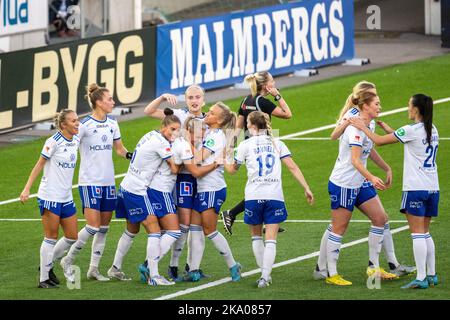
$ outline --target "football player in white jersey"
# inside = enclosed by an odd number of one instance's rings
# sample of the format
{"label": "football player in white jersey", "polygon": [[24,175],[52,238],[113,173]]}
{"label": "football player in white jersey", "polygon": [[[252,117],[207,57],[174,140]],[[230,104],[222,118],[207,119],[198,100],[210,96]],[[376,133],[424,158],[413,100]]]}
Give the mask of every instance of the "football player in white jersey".
{"label": "football player in white jersey", "polygon": [[[224,164],[228,172],[234,174],[242,163],[246,165],[248,178],[245,190],[245,207],[244,222],[249,225],[252,237],[252,246],[257,264],[261,269],[262,274],[257,283],[258,288],[268,287],[271,282],[271,273],[276,254],[276,247],[279,224],[287,219],[287,211],[285,206],[281,180],[282,162],[287,166],[291,173],[303,188],[306,199],[312,205],[314,201],[313,195],[301,171],[291,157],[291,153],[283,142],[279,140],[273,141],[269,116],[265,112],[255,111],[248,116],[247,125],[251,137],[239,144],[233,164]],[[265,242],[263,241],[262,232],[263,223],[266,227]]]}
{"label": "football player in white jersey", "polygon": [[[187,275],[186,280],[191,281],[199,281],[201,277],[199,270],[203,254],[205,244],[201,241],[202,233],[213,242],[215,247],[225,259],[228,269],[230,270],[232,281],[239,281],[241,277],[241,265],[235,261],[230,248],[226,239],[217,229],[218,214],[222,205],[226,198],[226,183],[223,175],[224,171],[223,164],[216,169],[203,177],[197,179],[197,191],[194,202],[194,208],[192,212],[190,228],[190,239],[191,261],[190,270]],[[204,166],[217,162],[223,161],[225,150],[228,144],[225,129],[229,135],[231,141],[233,139],[236,121],[236,114],[230,111],[229,107],[221,102],[217,102],[210,109],[206,116],[205,121],[209,128],[205,135],[203,146],[200,150],[194,149],[194,155],[196,163],[200,163]]]}
{"label": "football player in white jersey", "polygon": [[[193,208],[197,181],[193,175],[184,167],[177,177],[174,199],[176,204],[182,232],[181,236],[174,245],[174,250],[178,250],[186,240],[188,235],[191,214]],[[195,84],[188,87],[185,92],[185,101],[188,108],[177,109],[173,108],[174,113],[180,120],[182,128],[185,128],[186,122],[189,118],[193,117],[202,121],[206,115],[202,112],[202,108],[205,104],[205,94],[204,89],[200,86]],[[144,110],[148,116],[159,119],[163,119],[165,115],[162,109],[158,107],[164,102],[168,102],[172,108],[177,104],[177,99],[175,95],[165,93],[160,96],[149,103]],[[178,262],[176,256],[177,254],[173,252],[171,261],[168,270],[169,276],[173,279],[178,279]],[[189,271],[189,254],[185,270]],[[205,240],[203,233],[201,233],[203,244]],[[203,271],[199,270],[200,274],[204,277]],[[188,252],[191,252],[189,245],[188,241]]]}
{"label": "football player in white jersey", "polygon": [[[61,253],[77,240],[77,225],[76,210],[72,193],[72,181],[77,159],[77,153],[79,145],[79,140],[77,136],[79,125],[78,115],[72,110],[64,109],[55,118],[55,124],[59,131],[47,139],[42,150],[41,155],[31,172],[27,182],[20,196],[22,203],[28,200],[32,185],[43,169],[44,172],[38,189],[38,203],[44,229],[44,238],[40,250],[40,273],[39,288],[58,288],[59,281],[53,271],[53,256]],[[63,228],[64,236],[57,242],[59,224]],[[74,282],[74,277],[69,279]]]}
{"label": "football player in white jersey", "polygon": [[[374,212],[384,211],[386,218],[386,222],[384,226],[382,247],[389,265],[390,273],[400,276],[406,275],[415,271],[415,267],[410,266],[399,263],[397,259],[392,235],[390,230],[389,219],[388,215],[385,211],[380,199],[371,183],[365,180],[361,187],[360,196],[361,201],[356,205],[360,211],[368,217],[373,216]],[[337,124],[331,135],[332,140],[340,138],[345,129],[348,127],[350,118],[359,116],[360,112],[359,108],[353,104],[353,100],[357,99],[366,92],[370,92],[377,94],[376,88],[373,83],[365,81],[361,81],[354,86],[352,92],[347,99],[345,104],[340,113]],[[327,278],[326,261],[326,246],[331,228],[330,224],[325,231],[322,238],[320,248],[320,253],[316,267],[313,273],[314,279],[318,280]],[[370,154],[370,158],[379,167],[387,173],[387,180],[388,186],[392,176],[392,171],[390,167],[382,158],[374,148]],[[384,122],[372,120],[369,126],[373,132],[376,122],[386,133],[389,128]],[[389,278],[387,273],[381,271],[380,276],[383,278]],[[375,269],[372,267],[367,270],[370,277]],[[380,231],[375,228],[371,228],[369,232],[376,233]]]}
{"label": "football player in white jersey", "polygon": [[179,236],[180,232],[176,215],[165,215],[161,220],[161,225],[172,232],[161,235],[161,231],[157,216],[153,208],[149,198],[148,190],[157,171],[163,162],[167,162],[172,173],[178,173],[178,168],[171,159],[172,155],[171,143],[179,133],[180,121],[175,115],[165,116],[162,122],[160,131],[156,130],[147,133],[139,140],[130,163],[128,171],[120,185],[116,211],[116,218],[125,218],[127,222],[127,228],[119,241],[112,267],[108,271],[108,276],[123,280],[130,280],[121,270],[123,259],[131,246],[133,239],[139,231],[141,222],[148,234],[147,255],[147,260],[150,271],[150,276],[148,280],[149,285],[171,285],[175,283],[169,281],[159,274],[158,263],[161,258],[161,244],[168,242],[173,243],[173,238]]}
{"label": "football player in white jersey", "polygon": [[[157,217],[164,232],[170,236],[161,241],[161,246],[160,259],[164,256],[173,245],[177,244],[182,235],[188,233],[188,228],[184,228],[180,225],[173,196],[173,192],[177,179],[177,175],[172,172],[167,162],[163,162],[156,172],[148,190],[148,195],[154,212]],[[194,156],[191,149],[191,145],[183,136],[176,138],[172,145],[172,159],[177,166],[183,165],[188,172],[195,178],[199,178],[207,174],[217,168],[219,164],[215,163],[205,166],[199,167],[193,161]],[[150,274],[146,261],[138,267],[142,282],[149,282]],[[183,279],[176,274],[169,272],[169,278],[177,283]],[[180,254],[186,240],[185,236],[181,247],[174,248],[173,252]],[[174,113],[171,108],[167,108],[163,110],[166,115],[173,115]],[[169,270],[174,269],[173,258],[172,254],[171,262]],[[199,120],[191,118],[187,120],[187,123]],[[178,258],[176,264],[178,267]]]}
{"label": "football player in white jersey", "polygon": [[83,213],[87,221],[85,226],[78,232],[78,240],[71,247],[66,257],[62,258],[61,263],[64,270],[70,270],[76,256],[86,244],[89,239],[93,237],[91,257],[87,278],[102,281],[111,280],[99,272],[98,268],[105,246],[106,236],[116,203],[116,192],[112,154],[113,148],[120,157],[131,159],[132,154],[123,146],[117,121],[106,116],[111,113],[115,103],[112,96],[107,88],[100,87],[95,83],[88,86],[86,97],[93,113],[82,120],[79,128],[80,148],[79,192],[82,203]]}
{"label": "football player in white jersey", "polygon": [[413,249],[417,270],[416,279],[401,288],[426,288],[439,284],[435,268],[435,246],[429,230],[432,217],[437,217],[438,213],[439,193],[439,185],[436,158],[439,141],[438,131],[433,124],[433,102],[432,98],[423,94],[416,94],[410,98],[408,106],[408,116],[414,123],[400,128],[384,136],[380,136],[367,130],[360,121],[352,120],[352,124],[362,130],[378,145],[400,142],[404,143],[403,190],[403,194],[400,211],[406,214],[413,241]]}
{"label": "football player in white jersey", "polygon": [[[327,276],[326,283],[337,285],[352,285],[350,281],[345,280],[337,271],[337,264],[343,235],[346,230],[355,206],[364,207],[379,205],[375,198],[376,194],[370,193],[370,188],[362,188],[365,179],[377,189],[384,190],[390,184],[391,174],[387,171],[387,185],[379,178],[375,176],[367,170],[366,165],[367,159],[372,151],[373,143],[364,133],[349,125],[345,130],[339,142],[339,154],[330,177],[328,188],[331,200],[332,218],[331,228],[326,245]],[[373,224],[369,233],[369,266],[366,273],[376,274],[385,279],[395,279],[396,275],[388,273],[379,267],[379,254],[382,242],[386,217],[383,210],[375,210],[368,216]],[[351,102],[358,106],[361,116],[366,118],[366,125],[370,125],[371,121],[378,116],[381,108],[378,96],[372,92],[365,92]],[[369,212],[366,209],[362,211]]]}

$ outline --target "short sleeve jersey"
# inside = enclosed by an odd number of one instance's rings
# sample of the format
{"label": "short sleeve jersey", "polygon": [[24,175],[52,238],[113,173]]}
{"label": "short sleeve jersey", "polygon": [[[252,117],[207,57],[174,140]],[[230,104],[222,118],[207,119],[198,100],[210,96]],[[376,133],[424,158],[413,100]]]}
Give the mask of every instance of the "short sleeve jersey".
{"label": "short sleeve jersey", "polygon": [[47,159],[43,171],[43,175],[39,186],[38,195],[39,198],[44,200],[58,202],[68,202],[73,200],[72,189],[73,176],[77,159],[77,154],[80,142],[78,137],[74,136],[72,140],[67,140],[60,132],[54,133],[54,135],[47,139],[41,152],[41,156]]}
{"label": "short sleeve jersey", "polygon": [[[351,148],[355,146],[361,147],[361,152],[360,159],[365,167],[367,164],[367,160],[373,147],[373,142],[361,131],[352,126],[348,126],[340,137],[339,144],[339,153],[329,180],[336,185],[345,188],[350,188],[355,189],[361,187],[365,179],[353,165],[351,159]],[[373,131],[374,127],[369,128]]]}
{"label": "short sleeve jersey", "polygon": [[239,164],[245,164],[247,168],[247,182],[245,190],[245,200],[273,200],[284,201],[281,178],[282,168],[281,159],[292,155],[286,145],[280,140],[273,141],[268,135],[260,135],[258,136],[253,136],[248,139],[241,142],[237,149],[235,156],[235,161]]}
{"label": "short sleeve jersey", "polygon": [[[154,176],[150,185],[150,188],[162,192],[172,192],[174,188],[176,181],[177,175],[172,173],[169,165],[167,161],[163,161],[157,170]],[[175,164],[180,165],[187,160],[191,160],[193,157],[192,151],[189,143],[183,138],[179,137],[173,142],[172,147],[172,158]]]}
{"label": "short sleeve jersey", "polygon": [[121,138],[119,127],[117,121],[108,117],[103,121],[99,121],[89,116],[81,121],[79,129],[80,147],[80,158],[79,185],[83,186],[87,185],[104,186],[110,186],[115,184],[113,157],[112,159],[113,142]]}
{"label": "short sleeve jersey", "polygon": [[406,125],[396,130],[394,134],[397,139],[404,144],[403,186],[403,191],[415,191],[422,190],[435,191],[439,190],[439,185],[436,161],[436,157],[439,143],[439,134],[434,124],[432,129],[431,144],[427,143],[427,136],[423,122],[410,125]]}
{"label": "short sleeve jersey", "polygon": [[121,187],[127,191],[139,195],[146,195],[147,191],[155,174],[162,162],[172,156],[171,146],[169,142],[160,132],[155,130],[146,134],[141,138],[136,147],[126,175],[121,183]]}
{"label": "short sleeve jersey", "polygon": [[[224,149],[226,146],[226,139],[225,135],[221,129],[208,129],[205,135],[203,144],[203,148],[205,148],[211,152],[211,155],[202,162],[202,165],[208,165],[214,163],[218,159],[223,156]],[[222,189],[226,187],[226,183],[224,177],[224,169],[223,164],[211,172],[201,178],[197,178],[197,188],[198,192],[204,192],[217,191]]]}

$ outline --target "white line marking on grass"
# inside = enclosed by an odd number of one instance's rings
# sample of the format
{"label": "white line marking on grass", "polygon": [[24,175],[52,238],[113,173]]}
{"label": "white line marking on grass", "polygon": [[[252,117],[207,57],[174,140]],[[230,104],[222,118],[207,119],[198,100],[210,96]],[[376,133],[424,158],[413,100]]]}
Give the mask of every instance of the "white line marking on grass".
{"label": "white line marking on grass", "polygon": [[[1,221],[10,222],[30,222],[41,221],[41,219],[39,218],[0,218],[0,223]],[[330,220],[286,220],[285,223],[330,223]],[[372,222],[369,220],[351,220],[352,223],[367,223]],[[405,223],[408,221],[406,220],[389,220],[389,223]],[[125,222],[125,220],[123,219],[112,219],[111,222]],[[235,222],[239,222],[243,223],[245,221],[241,220],[235,220]],[[86,221],[86,219],[78,219],[78,221]],[[218,222],[223,222],[222,220],[218,220]]]}
{"label": "white line marking on grass", "polygon": [[291,138],[283,138],[283,140],[295,140],[293,141],[302,140],[306,141],[315,140],[332,140],[328,137],[295,137]]}
{"label": "white line marking on grass", "polygon": [[[155,300],[167,300],[199,291],[220,285],[224,284],[231,281],[231,277],[227,277],[222,279],[204,284],[196,287],[183,290],[176,292],[172,294],[164,295],[154,299]],[[319,251],[317,251],[312,253],[278,263],[274,264],[272,268],[277,268],[316,257],[319,255]],[[342,245],[341,248],[345,248],[360,244],[368,241],[368,236]],[[242,273],[242,277],[245,277],[260,273],[260,268],[246,272]],[[391,230],[392,234],[398,233],[402,231],[407,230],[410,226],[405,226]]]}
{"label": "white line marking on grass", "polygon": [[[296,137],[329,129],[334,128],[336,124],[327,125],[319,127],[290,134],[283,136],[277,138],[279,139],[287,139]],[[395,109],[390,111],[383,112],[378,116],[380,117],[397,113],[406,111],[407,107]],[[20,201],[20,198],[16,198],[7,200],[3,201],[0,201],[0,205],[3,205]],[[450,97],[441,99],[434,101],[434,105],[444,103],[450,101]],[[118,178],[124,177],[126,173],[115,175],[116,180]],[[37,194],[31,194],[28,198],[33,198],[37,197]],[[73,185],[72,188],[77,188],[79,185]]]}
{"label": "white line marking on grass", "polygon": [[[295,133],[290,134],[283,136],[277,138],[281,139],[284,139],[296,137],[305,135],[325,130],[334,128],[337,124],[331,124],[329,125],[323,126]],[[403,108],[399,108],[384,112],[380,113],[379,117],[381,117],[406,111],[407,111],[408,107],[401,107]],[[448,98],[445,98],[434,101],[434,105],[445,103],[450,101],[450,97],[446,97]]]}

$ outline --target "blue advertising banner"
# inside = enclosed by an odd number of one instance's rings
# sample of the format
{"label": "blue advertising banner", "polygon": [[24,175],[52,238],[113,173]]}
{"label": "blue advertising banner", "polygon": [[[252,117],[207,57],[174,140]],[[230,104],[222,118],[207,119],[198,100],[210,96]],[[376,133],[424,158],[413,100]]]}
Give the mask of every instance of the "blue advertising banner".
{"label": "blue advertising banner", "polygon": [[206,89],[221,87],[239,82],[248,74],[260,71],[268,71],[274,75],[284,74],[301,69],[326,65],[341,62],[354,57],[353,0],[310,0],[237,12],[224,15],[185,21],[157,26],[156,95],[166,92],[183,93],[186,87],[194,83],[199,84]]}

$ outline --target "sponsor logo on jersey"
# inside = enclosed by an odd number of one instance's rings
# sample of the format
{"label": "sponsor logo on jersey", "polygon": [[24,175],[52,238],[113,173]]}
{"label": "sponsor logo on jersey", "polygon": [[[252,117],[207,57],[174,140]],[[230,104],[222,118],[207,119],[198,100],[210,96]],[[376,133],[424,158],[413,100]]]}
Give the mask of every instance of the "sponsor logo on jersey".
{"label": "sponsor logo on jersey", "polygon": [[419,209],[419,208],[423,207],[423,202],[421,201],[410,201],[409,206],[411,208],[415,208]]}
{"label": "sponsor logo on jersey", "polygon": [[143,214],[143,209],[141,208],[134,208],[129,210],[129,214],[130,216],[134,215],[138,215]]}
{"label": "sponsor logo on jersey", "polygon": [[214,139],[208,139],[205,144],[207,145],[205,146],[212,148],[210,147],[214,147],[215,143]]}
{"label": "sponsor logo on jersey", "polygon": [[404,136],[406,132],[405,131],[403,128],[401,128],[397,130],[396,133],[398,136]]}
{"label": "sponsor logo on jersey", "polygon": [[280,216],[284,214],[284,210],[282,209],[279,209],[275,210],[274,216],[275,215],[276,216]]}
{"label": "sponsor logo on jersey", "polygon": [[75,167],[75,163],[59,162],[58,161],[58,166],[62,167],[64,169],[74,169]]}
{"label": "sponsor logo on jersey", "polygon": [[106,144],[104,145],[95,145],[89,146],[89,150],[92,151],[97,151],[108,150],[112,150],[112,144]]}
{"label": "sponsor logo on jersey", "polygon": [[252,217],[253,216],[253,212],[251,210],[247,209],[246,208],[244,214],[248,216],[248,217]]}

